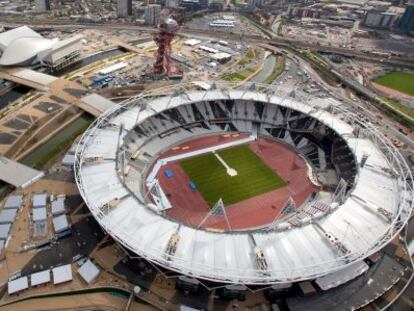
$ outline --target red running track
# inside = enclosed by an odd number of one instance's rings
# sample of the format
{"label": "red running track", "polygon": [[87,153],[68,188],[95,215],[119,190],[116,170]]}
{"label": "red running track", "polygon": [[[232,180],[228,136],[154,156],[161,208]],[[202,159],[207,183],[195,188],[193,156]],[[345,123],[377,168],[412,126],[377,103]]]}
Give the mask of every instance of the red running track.
{"label": "red running track", "polygon": [[[312,192],[317,192],[318,188],[309,181],[307,174],[308,169],[304,160],[288,145],[265,138],[260,138],[256,141],[248,143],[249,147],[271,168],[289,184],[286,186],[225,207],[231,229],[245,229],[259,227],[269,224],[279,215],[290,195],[295,202],[296,206],[300,206]],[[177,162],[168,163],[160,169],[157,176],[162,188],[168,197],[173,207],[165,212],[167,216],[193,226],[198,226],[209,211],[208,206],[198,191],[191,190],[189,186],[190,179]],[[236,140],[248,136],[243,134],[227,134],[225,135],[214,135],[195,139],[173,147],[159,157],[162,158]],[[212,216],[204,223],[203,227],[221,230],[227,227],[224,217]],[[163,172],[167,169],[171,169],[175,175],[171,178],[167,178]]]}

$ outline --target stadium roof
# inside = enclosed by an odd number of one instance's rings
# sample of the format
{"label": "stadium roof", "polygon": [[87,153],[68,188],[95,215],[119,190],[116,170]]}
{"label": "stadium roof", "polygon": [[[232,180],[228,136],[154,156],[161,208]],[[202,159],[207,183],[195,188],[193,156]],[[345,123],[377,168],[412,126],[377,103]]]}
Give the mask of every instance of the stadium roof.
{"label": "stadium roof", "polygon": [[40,171],[36,170],[25,165],[15,161],[7,158],[3,156],[0,156],[0,179],[7,183],[19,188],[19,187],[24,188],[30,185],[43,177],[44,173]]}
{"label": "stadium roof", "polygon": [[323,290],[328,290],[343,284],[353,279],[367,271],[369,267],[364,261],[359,261],[361,262],[356,262],[342,270],[327,275],[320,278],[316,279],[316,284]]}
{"label": "stadium roof", "polygon": [[[412,208],[410,201],[412,191],[405,179],[410,170],[400,169],[396,175],[388,173],[407,165],[392,145],[381,137],[369,124],[364,124],[370,136],[355,137],[353,125],[341,120],[342,116],[281,96],[275,90],[259,93],[252,90],[252,84],[245,85],[246,89],[218,88],[217,83],[210,91],[189,91],[185,94],[155,98],[142,109],[143,94],[122,104],[103,114],[83,136],[78,154],[75,174],[81,195],[97,221],[112,237],[133,252],[175,271],[210,280],[235,283],[281,283],[316,278],[341,269],[376,251],[391,239],[407,220]],[[201,230],[176,222],[155,213],[138,196],[132,196],[119,177],[114,159],[116,154],[119,131],[101,125],[108,124],[120,127],[122,123],[126,132],[131,131],[137,124],[167,109],[172,109],[186,104],[204,101],[224,102],[230,99],[239,102],[261,102],[291,109],[312,117],[328,127],[342,137],[355,157],[356,163],[359,167],[364,155],[369,154],[364,166],[359,168],[357,179],[351,193],[340,207],[331,209],[316,221],[297,227],[287,223],[279,230],[256,231],[232,233]],[[265,272],[259,269],[252,247],[252,239],[260,247],[268,266]],[[180,237],[174,255],[166,256],[166,250],[172,235],[178,232]],[[327,234],[340,237],[350,254],[344,255],[338,251],[338,245],[328,239]],[[115,198],[122,198],[115,207],[105,212],[101,209]],[[109,160],[84,163],[84,159],[94,157]],[[253,112],[246,109],[246,118],[255,119]],[[348,112],[343,112],[355,122],[360,122]],[[155,141],[158,148],[166,148],[161,141]],[[167,137],[164,143],[171,144],[176,142]],[[390,166],[391,161],[397,161],[400,166]],[[383,214],[393,217],[388,220]],[[217,126],[216,131],[223,131]]]}
{"label": "stadium roof", "polygon": [[0,48],[3,52],[0,58],[0,65],[7,66],[18,66],[16,65],[24,66],[29,65],[36,59],[40,61],[55,51],[81,40],[82,36],[75,36],[71,38],[60,40],[58,38],[50,39],[46,39],[25,25],[5,32],[0,35]]}

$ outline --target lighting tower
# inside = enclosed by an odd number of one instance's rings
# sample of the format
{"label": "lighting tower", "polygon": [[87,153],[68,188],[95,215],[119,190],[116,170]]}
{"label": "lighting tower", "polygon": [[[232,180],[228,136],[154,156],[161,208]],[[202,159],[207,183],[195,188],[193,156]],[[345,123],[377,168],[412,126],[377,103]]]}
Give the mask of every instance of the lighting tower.
{"label": "lighting tower", "polygon": [[179,28],[179,24],[176,20],[180,21],[178,14],[167,14],[165,18],[161,16],[159,25],[158,26],[159,31],[154,35],[154,40],[158,48],[156,53],[156,57],[155,62],[153,66],[153,72],[155,76],[160,76],[164,75],[173,76],[182,76],[182,72],[180,67],[176,64],[172,63],[171,58],[171,43],[177,32]]}

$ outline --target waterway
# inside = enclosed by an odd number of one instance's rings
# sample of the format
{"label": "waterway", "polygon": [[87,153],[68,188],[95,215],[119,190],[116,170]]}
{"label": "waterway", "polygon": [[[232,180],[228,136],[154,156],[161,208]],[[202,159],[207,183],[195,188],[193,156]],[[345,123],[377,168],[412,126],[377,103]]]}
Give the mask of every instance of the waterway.
{"label": "waterway", "polygon": [[276,64],[276,57],[273,55],[271,55],[266,58],[265,63],[262,70],[254,77],[250,80],[252,82],[261,83],[265,82],[267,78],[271,75]]}
{"label": "waterway", "polygon": [[66,74],[98,61],[102,59],[108,58],[125,53],[126,52],[125,50],[120,48],[116,48],[91,55],[84,58],[78,62],[74,64],[64,68],[61,70],[53,73],[52,75],[57,76],[61,76]]}
{"label": "waterway", "polygon": [[19,85],[14,87],[1,96],[0,94],[0,110],[4,108],[8,105],[27,93],[31,90],[29,87]]}
{"label": "waterway", "polygon": [[75,138],[86,130],[88,126],[92,123],[94,118],[85,113],[77,119],[57,133],[50,139],[45,143],[38,147],[29,154],[20,160],[20,162],[29,166],[40,169],[47,163],[47,161],[69,146]]}

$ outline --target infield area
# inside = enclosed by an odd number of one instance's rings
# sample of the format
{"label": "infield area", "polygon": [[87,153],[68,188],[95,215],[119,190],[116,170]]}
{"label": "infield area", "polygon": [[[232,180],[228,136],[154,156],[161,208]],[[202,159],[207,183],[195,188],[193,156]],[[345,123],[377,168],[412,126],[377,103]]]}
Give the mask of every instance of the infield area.
{"label": "infield area", "polygon": [[268,166],[246,145],[238,146],[218,151],[217,153],[224,161],[228,166],[237,171],[237,176],[230,176],[223,165],[213,153],[198,156],[179,161],[180,166],[189,177],[196,185],[199,192],[206,202],[211,208],[221,197],[225,205],[230,205],[285,186],[287,183]]}
{"label": "infield area", "polygon": [[391,72],[376,79],[374,82],[387,87],[391,88],[409,95],[414,97],[414,74],[410,73],[402,72]]}

